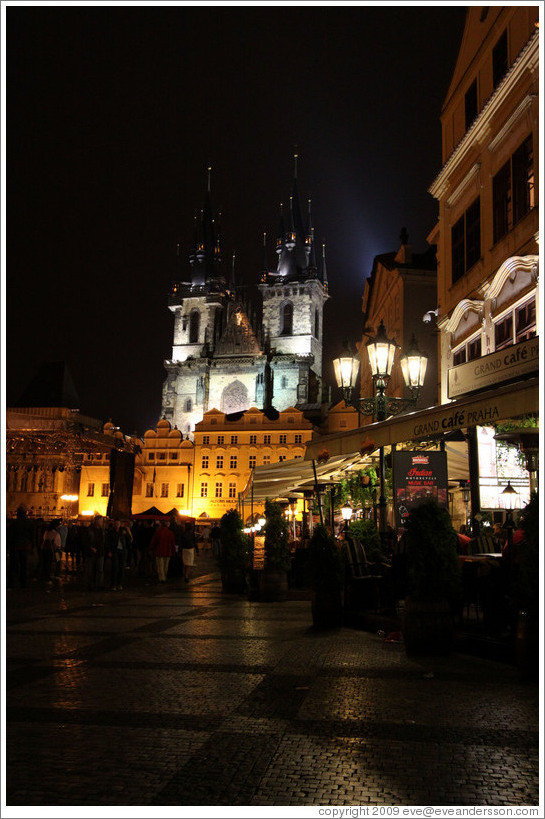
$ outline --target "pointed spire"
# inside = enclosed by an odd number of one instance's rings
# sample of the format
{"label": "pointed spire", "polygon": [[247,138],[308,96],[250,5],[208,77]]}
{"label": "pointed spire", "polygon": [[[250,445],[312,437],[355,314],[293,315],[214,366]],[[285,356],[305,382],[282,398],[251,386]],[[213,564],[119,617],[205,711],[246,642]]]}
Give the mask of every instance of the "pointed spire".
{"label": "pointed spire", "polygon": [[267,250],[267,234],[265,231],[263,234],[263,268],[266,273],[268,271]]}
{"label": "pointed spire", "polygon": [[328,288],[327,272],[326,265],[325,246],[325,242],[323,239],[322,244],[322,280],[325,292],[327,292]]}
{"label": "pointed spire", "polygon": [[207,190],[209,194],[211,190],[211,172],[212,168],[209,164],[207,171],[207,176],[208,174],[207,181]]}
{"label": "pointed spire", "polygon": [[294,178],[296,181],[297,177],[297,165],[298,157],[297,146],[295,146],[294,161]]}
{"label": "pointed spire", "polygon": [[277,253],[281,252],[283,246],[285,235],[285,228],[283,208],[283,203],[280,203],[279,232],[276,244],[277,249]]}
{"label": "pointed spire", "polygon": [[236,255],[235,250],[233,250],[232,257],[231,275],[229,285],[230,288],[233,292],[235,289],[235,265]]}

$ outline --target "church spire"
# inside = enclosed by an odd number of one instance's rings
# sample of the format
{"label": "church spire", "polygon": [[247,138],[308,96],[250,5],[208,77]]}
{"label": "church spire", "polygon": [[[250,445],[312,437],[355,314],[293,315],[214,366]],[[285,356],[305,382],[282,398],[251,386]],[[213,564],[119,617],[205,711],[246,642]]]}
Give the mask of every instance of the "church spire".
{"label": "church spire", "polygon": [[327,293],[328,289],[327,269],[326,266],[325,242],[323,239],[322,244],[322,280],[325,292]]}

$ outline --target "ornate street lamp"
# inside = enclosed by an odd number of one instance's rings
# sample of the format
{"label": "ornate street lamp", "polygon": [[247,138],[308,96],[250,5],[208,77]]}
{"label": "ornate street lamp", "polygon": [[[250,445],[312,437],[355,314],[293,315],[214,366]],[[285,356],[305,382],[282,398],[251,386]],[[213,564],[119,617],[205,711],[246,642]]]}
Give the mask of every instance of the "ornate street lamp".
{"label": "ornate street lamp", "polygon": [[344,523],[344,530],[343,528],[344,534],[348,532],[349,525],[353,512],[353,508],[348,500],[341,508],[341,512]]}
{"label": "ornate street lamp", "polygon": [[513,543],[513,531],[515,527],[512,515],[512,510],[515,505],[515,496],[518,496],[518,492],[512,487],[508,479],[507,485],[501,494],[503,500],[507,511],[505,521],[502,528],[506,530],[507,536],[507,547],[511,550]]}
{"label": "ornate street lamp", "polygon": [[[411,393],[410,397],[406,398],[387,396],[385,392],[390,379],[396,350],[399,346],[394,339],[388,339],[383,320],[381,320],[376,336],[370,339],[366,346],[376,394],[372,398],[353,397],[354,390],[359,369],[359,359],[348,350],[345,355],[333,361],[337,383],[343,391],[345,405],[350,405],[365,415],[371,416],[379,422],[416,405],[421,387],[423,386],[427,363],[427,357],[421,354],[418,350],[414,333],[411,338],[409,351],[402,357],[401,364],[404,380]],[[379,530],[384,547],[386,538],[385,458],[383,446],[379,447],[380,467]]]}

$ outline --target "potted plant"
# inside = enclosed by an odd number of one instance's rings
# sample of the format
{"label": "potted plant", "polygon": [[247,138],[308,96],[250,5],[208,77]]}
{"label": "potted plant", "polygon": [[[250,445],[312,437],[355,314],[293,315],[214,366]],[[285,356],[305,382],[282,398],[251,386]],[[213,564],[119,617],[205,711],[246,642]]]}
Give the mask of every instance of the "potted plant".
{"label": "potted plant", "polygon": [[322,524],[317,524],[308,545],[308,565],[311,587],[313,592],[312,603],[313,625],[318,628],[338,627],[342,624],[343,616],[342,594],[344,575],[341,552],[334,538]]}
{"label": "potted plant", "polygon": [[461,572],[457,551],[457,537],[447,510],[441,507],[433,498],[410,510],[406,525],[407,555],[407,594],[402,627],[407,656],[428,655],[434,656],[448,654],[452,648],[454,628],[454,616],[461,598]]}
{"label": "potted plant", "polygon": [[289,543],[289,530],[288,523],[283,513],[279,503],[267,499],[265,503],[265,564],[260,579],[260,595],[262,600],[270,602],[285,600],[287,596],[287,573],[291,567],[291,561]]}
{"label": "potted plant", "polygon": [[250,549],[249,538],[243,531],[243,526],[240,514],[233,508],[222,516],[220,523],[221,544],[218,562],[220,568],[223,591],[231,593],[244,593],[246,586],[246,573],[250,564]]}

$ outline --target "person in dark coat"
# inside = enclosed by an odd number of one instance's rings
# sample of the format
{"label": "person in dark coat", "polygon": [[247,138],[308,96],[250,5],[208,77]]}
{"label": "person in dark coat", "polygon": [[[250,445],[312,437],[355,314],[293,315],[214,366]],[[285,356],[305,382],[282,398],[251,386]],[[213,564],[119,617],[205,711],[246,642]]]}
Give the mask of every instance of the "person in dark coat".
{"label": "person in dark coat", "polygon": [[17,519],[10,524],[7,530],[7,546],[9,562],[8,569],[8,589],[13,588],[13,581],[17,579],[21,589],[25,589],[27,582],[27,572],[28,558],[32,551],[34,539],[34,530],[32,524],[28,519],[26,509],[21,505],[17,510]]}
{"label": "person in dark coat", "polygon": [[91,525],[86,531],[85,546],[86,586],[87,590],[104,589],[104,566],[106,550],[106,540],[104,528],[104,518],[98,514]]}

